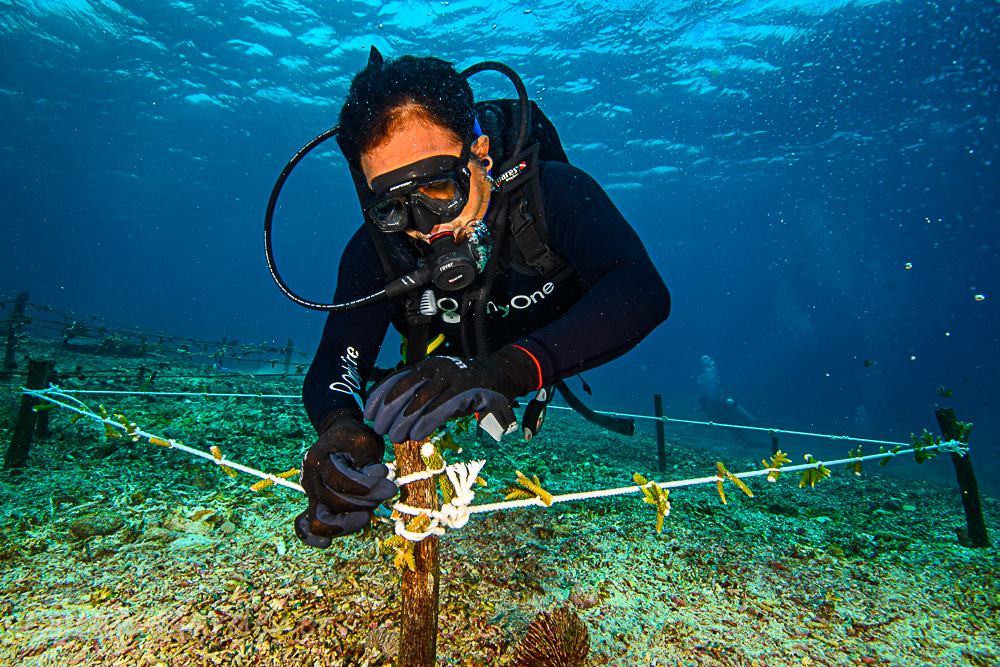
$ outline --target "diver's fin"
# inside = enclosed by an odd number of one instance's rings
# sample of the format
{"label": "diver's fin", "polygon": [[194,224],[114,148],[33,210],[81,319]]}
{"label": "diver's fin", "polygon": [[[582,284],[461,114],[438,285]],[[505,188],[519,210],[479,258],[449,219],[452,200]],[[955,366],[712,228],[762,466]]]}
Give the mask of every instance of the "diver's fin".
{"label": "diver's fin", "polygon": [[383,66],[384,60],[383,56],[373,44],[370,50],[369,58],[365,69],[370,68],[381,69]]}
{"label": "diver's fin", "polygon": [[755,426],[757,423],[756,419],[749,414],[743,407],[737,404],[736,408],[740,415],[745,421],[742,425],[749,426]]}
{"label": "diver's fin", "polygon": [[563,380],[554,385],[572,409],[592,423],[613,432],[628,436],[632,436],[634,432],[635,419],[614,416],[595,412],[582,403],[569,389]]}

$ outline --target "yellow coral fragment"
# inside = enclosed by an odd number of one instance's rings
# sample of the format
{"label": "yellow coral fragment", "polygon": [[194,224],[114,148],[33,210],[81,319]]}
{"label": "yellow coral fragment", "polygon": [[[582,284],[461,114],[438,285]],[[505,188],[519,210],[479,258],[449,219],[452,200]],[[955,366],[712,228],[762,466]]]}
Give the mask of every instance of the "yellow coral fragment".
{"label": "yellow coral fragment", "polygon": [[551,506],[552,502],[552,495],[540,486],[540,480],[537,475],[532,475],[533,480],[529,480],[521,471],[516,470],[517,479],[516,482],[521,488],[510,485],[503,491],[507,500],[513,500],[537,498],[546,506]]}
{"label": "yellow coral fragment", "polygon": [[644,492],[644,502],[648,504],[654,505],[657,512],[656,531],[659,535],[662,531],[665,516],[669,515],[670,507],[668,497],[669,493],[669,489],[664,489],[654,482],[649,481],[639,473],[633,474],[633,480]]}
{"label": "yellow coral fragment", "polygon": [[[219,447],[213,445],[210,449],[213,456],[216,461],[222,461],[223,456]],[[232,477],[236,477],[237,473],[233,469],[229,467],[224,465],[219,466],[227,476]]]}
{"label": "yellow coral fragment", "polygon": [[426,531],[431,526],[431,518],[425,514],[421,514],[412,518],[407,525],[407,530],[418,533]]}
{"label": "yellow coral fragment", "polygon": [[447,475],[437,475],[440,490],[443,497],[443,504],[448,504],[456,495],[454,487]]}
{"label": "yellow coral fragment", "polygon": [[[860,476],[861,474],[861,460],[850,462],[845,466],[844,470],[853,470],[855,475]],[[862,455],[862,447],[860,443],[856,450],[849,450],[848,456],[852,458],[860,458]]]}
{"label": "yellow coral fragment", "polygon": [[818,464],[816,467],[807,469],[799,473],[800,479],[799,488],[804,488],[806,484],[809,484],[810,488],[814,488],[816,483],[830,476],[830,471],[809,454],[804,457],[807,463]]}
{"label": "yellow coral fragment", "polygon": [[[275,482],[271,479],[263,479],[250,487],[252,491],[259,492],[275,484]],[[294,476],[301,471],[297,469],[292,469],[274,476],[281,479],[287,479]]]}
{"label": "yellow coral fragment", "polygon": [[128,435],[133,435],[136,429],[136,425],[134,422],[130,422],[123,414],[116,414],[116,417],[123,427]]}
{"label": "yellow coral fragment", "polygon": [[781,468],[783,464],[791,462],[790,460],[784,452],[778,450],[772,457],[772,458],[769,464],[766,460],[762,460],[762,466],[766,469],[772,469],[767,476],[767,481],[774,483],[782,473],[775,470]]}
{"label": "yellow coral fragment", "polygon": [[102,419],[105,429],[105,435],[107,439],[118,439],[121,437],[119,433],[107,423],[109,416],[103,405],[99,406]]}
{"label": "yellow coral fragment", "polygon": [[407,541],[406,546],[396,549],[396,555],[394,559],[394,565],[401,573],[404,568],[408,568],[412,571],[416,571],[415,561],[413,551],[412,543]]}
{"label": "yellow coral fragment", "polygon": [[171,447],[171,443],[165,439],[154,436],[152,436],[149,440],[150,443],[153,444],[166,447]]}
{"label": "yellow coral fragment", "polygon": [[753,497],[753,493],[745,483],[725,468],[722,462],[717,462],[718,479],[717,480],[717,489],[723,504],[727,504],[727,500],[723,488],[723,483],[726,478],[733,482],[750,497]]}
{"label": "yellow coral fragment", "polygon": [[446,466],[446,462],[441,455],[439,450],[433,444],[427,443],[422,446],[421,453],[421,457],[424,463],[430,471],[438,471]]}
{"label": "yellow coral fragment", "polygon": [[255,492],[259,492],[273,485],[274,485],[274,481],[270,479],[263,479],[250,487],[251,490]]}

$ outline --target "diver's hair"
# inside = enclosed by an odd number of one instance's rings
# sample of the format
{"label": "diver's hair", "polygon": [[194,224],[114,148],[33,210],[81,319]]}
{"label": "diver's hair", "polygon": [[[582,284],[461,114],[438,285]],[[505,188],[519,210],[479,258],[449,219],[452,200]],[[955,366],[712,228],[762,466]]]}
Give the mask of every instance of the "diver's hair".
{"label": "diver's hair", "polygon": [[449,62],[433,57],[418,57],[406,55],[386,62],[381,66],[371,63],[354,77],[346,101],[340,112],[338,142],[350,165],[360,170],[360,156],[385,142],[402,123],[415,118],[441,127],[453,134],[463,145],[471,142],[475,117],[473,92],[468,82]]}

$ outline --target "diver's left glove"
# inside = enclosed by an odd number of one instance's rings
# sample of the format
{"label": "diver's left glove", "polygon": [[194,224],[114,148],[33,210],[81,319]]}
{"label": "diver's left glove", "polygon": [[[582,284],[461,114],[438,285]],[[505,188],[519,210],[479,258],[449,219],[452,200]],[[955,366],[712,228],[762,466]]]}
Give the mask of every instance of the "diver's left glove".
{"label": "diver's left glove", "polygon": [[363,422],[358,409],[342,409],[333,412],[324,419],[319,429],[320,435],[315,444],[307,451],[303,461],[301,481],[308,500],[308,509],[297,516],[294,522],[296,534],[301,541],[309,546],[325,548],[330,546],[333,538],[358,532],[370,525],[373,511],[383,502],[398,493],[396,485],[387,479],[388,469],[382,462],[384,451],[384,440]]}
{"label": "diver's left glove", "polygon": [[393,443],[425,439],[446,421],[475,413],[483,414],[506,409],[516,398],[540,387],[540,368],[534,357],[518,346],[508,345],[494,353],[473,359],[439,356],[430,357],[388,378],[371,393],[365,408],[365,418],[372,421],[377,434],[386,434]]}

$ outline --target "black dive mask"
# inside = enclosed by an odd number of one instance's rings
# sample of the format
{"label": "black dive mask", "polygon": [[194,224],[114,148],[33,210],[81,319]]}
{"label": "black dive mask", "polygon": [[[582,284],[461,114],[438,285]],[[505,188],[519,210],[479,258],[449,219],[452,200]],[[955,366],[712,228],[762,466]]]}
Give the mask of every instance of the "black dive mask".
{"label": "black dive mask", "polygon": [[383,232],[398,232],[410,228],[428,235],[436,225],[451,222],[462,212],[469,200],[471,174],[468,167],[470,148],[464,147],[461,156],[442,155],[429,157],[374,178],[370,184],[375,193],[365,201],[363,207],[369,218]]}

